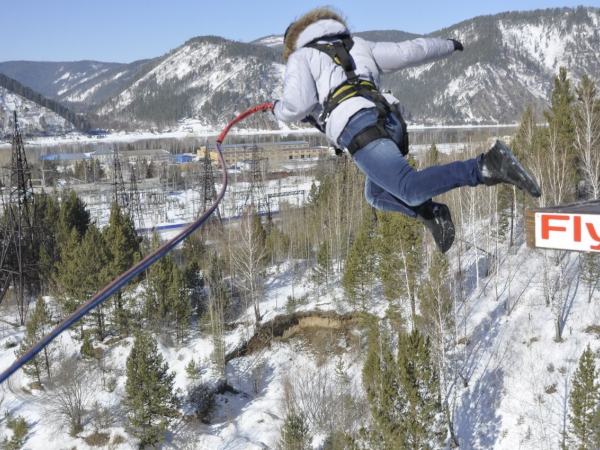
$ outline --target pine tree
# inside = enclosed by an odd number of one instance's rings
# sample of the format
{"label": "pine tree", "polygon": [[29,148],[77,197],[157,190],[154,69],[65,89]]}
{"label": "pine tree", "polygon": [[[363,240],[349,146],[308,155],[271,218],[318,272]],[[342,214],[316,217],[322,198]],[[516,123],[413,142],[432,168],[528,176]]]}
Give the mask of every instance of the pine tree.
{"label": "pine tree", "polygon": [[[146,282],[145,305],[145,317],[158,323],[165,322],[170,311],[173,292],[172,288],[173,284],[174,262],[169,254],[155,262],[147,271]],[[160,245],[160,240],[158,234],[154,233],[152,240],[152,250],[157,249]]]}
{"label": "pine tree", "polygon": [[600,413],[598,409],[598,404],[600,401],[600,386],[597,382],[598,373],[593,352],[588,344],[581,357],[578,366],[573,377],[573,386],[569,398],[569,441],[573,446],[568,448],[580,450],[586,450],[597,449],[600,442]]}
{"label": "pine tree", "polygon": [[197,365],[195,359],[192,357],[189,362],[190,363],[186,364],[185,369],[187,376],[190,380],[198,380],[201,376],[199,370],[200,367]]}
{"label": "pine tree", "polygon": [[60,206],[59,223],[59,235],[60,233],[59,243],[67,239],[73,228],[77,230],[78,238],[81,240],[85,234],[90,223],[90,214],[86,207],[86,205],[77,195],[75,191],[71,190],[71,192],[63,191],[62,196],[62,201]]}
{"label": "pine tree", "polygon": [[210,356],[214,375],[221,378],[225,377],[225,343],[223,337],[225,321],[225,313],[230,303],[230,298],[227,286],[224,280],[223,269],[223,264],[216,252],[211,255],[208,266],[206,279],[208,287],[208,314],[210,319],[211,333],[211,338],[213,345],[213,350]]}
{"label": "pine tree", "polygon": [[150,335],[139,332],[136,335],[134,344],[126,362],[126,373],[125,396],[122,402],[127,414],[128,432],[140,440],[141,446],[159,443],[164,439],[164,435],[171,421],[180,416],[178,409],[181,403],[173,391],[174,373],[168,374],[169,367],[158,350],[156,342]]}
{"label": "pine tree", "polygon": [[387,340],[380,332],[377,321],[372,321],[369,327],[367,356],[363,368],[363,382],[373,418],[373,426],[367,437],[371,447],[383,450],[392,450],[397,448],[394,443],[399,439],[399,430],[398,425],[400,421],[401,409],[406,402],[401,398],[401,394],[398,390],[398,385],[396,365]]}
{"label": "pine tree", "polygon": [[591,302],[594,292],[598,286],[600,278],[600,254],[591,252],[579,253],[579,274],[581,280],[588,288],[588,303]]}
{"label": "pine tree", "polygon": [[78,260],[81,253],[81,243],[77,229],[73,227],[70,232],[66,241],[61,245],[60,258],[56,265],[56,270],[55,281],[60,293],[60,300],[66,313],[71,314],[81,304],[81,300],[85,297],[85,290],[81,282],[85,275],[85,262]]}
{"label": "pine tree", "polygon": [[[105,240],[111,255],[111,261],[108,271],[108,276],[112,280],[131,267],[141,259],[140,241],[135,234],[134,224],[130,216],[123,213],[120,208],[117,202],[113,202],[108,225],[103,229],[102,234]],[[123,305],[123,291],[121,288],[114,296],[113,301],[114,305],[113,316],[121,332],[126,332],[130,324],[130,314]]]}
{"label": "pine tree", "polygon": [[80,351],[81,355],[89,359],[95,358],[94,357],[94,348],[90,337],[90,333],[86,332],[85,334],[84,332],[84,337],[82,345]]}
{"label": "pine tree", "polygon": [[185,289],[188,293],[191,307],[194,313],[199,317],[205,312],[205,305],[202,299],[202,290],[204,287],[204,279],[202,269],[206,266],[205,262],[208,258],[208,253],[207,248],[201,237],[200,232],[192,235],[184,241],[182,252],[183,264],[183,271],[182,275]]}
{"label": "pine tree", "polygon": [[438,391],[438,379],[436,369],[431,359],[429,340],[415,329],[410,333],[401,333],[399,337],[397,358],[393,359],[387,339],[380,334],[376,324],[372,324],[369,331],[367,356],[363,370],[363,380],[373,419],[373,427],[367,435],[367,439],[373,448],[388,450],[401,448],[421,450],[431,449],[443,436],[440,420],[441,407]]}
{"label": "pine tree", "polygon": [[[80,301],[87,301],[110,282],[109,269],[111,256],[105,241],[100,231],[94,224],[88,227],[82,242],[75,254],[77,264],[79,264],[83,272],[79,281],[82,292],[84,296]],[[104,339],[105,329],[105,322],[104,305],[101,304],[90,313],[95,319],[95,332],[100,340]]]}
{"label": "pine tree", "polygon": [[574,110],[575,128],[575,144],[581,165],[581,170],[583,178],[586,184],[586,193],[588,198],[595,199],[600,198],[600,99],[595,81],[584,73],[582,78],[581,85],[575,88],[577,100]]}
{"label": "pine tree", "polygon": [[428,277],[424,279],[418,290],[420,302],[420,314],[418,322],[423,332],[429,336],[436,337],[436,341],[441,340],[444,332],[452,323],[452,298],[449,286],[449,263],[447,257],[443,254],[438,252],[433,255],[433,260],[429,268]]}
{"label": "pine tree", "polygon": [[35,196],[36,208],[36,220],[39,233],[38,233],[40,249],[40,259],[38,263],[40,268],[40,278],[43,284],[49,285],[55,274],[55,265],[59,257],[59,253],[57,236],[59,227],[60,206],[57,196],[53,195],[48,195],[43,191]]}
{"label": "pine tree", "polygon": [[415,329],[409,334],[401,334],[399,339],[397,356],[399,389],[407,400],[399,424],[402,447],[418,450],[432,449],[431,442],[435,445],[441,441],[444,435],[439,418],[441,407],[439,395],[439,382],[438,375],[431,357],[429,339]]}
{"label": "pine tree", "polygon": [[375,280],[376,270],[376,260],[375,249],[373,239],[375,223],[374,218],[374,213],[371,209],[367,209],[365,213],[357,235],[351,247],[347,257],[342,280],[342,285],[346,294],[353,305],[360,304],[364,310],[372,295],[372,291]]}
{"label": "pine tree", "polygon": [[390,302],[390,312],[394,318],[399,312],[401,299],[408,297],[410,304],[412,317],[416,316],[416,291],[423,260],[422,252],[423,232],[423,227],[420,222],[402,214],[391,212],[377,212],[378,222],[376,246],[379,262],[379,273],[384,289],[383,293]]}
{"label": "pine tree", "polygon": [[[60,298],[66,313],[72,313],[82,304],[93,296],[109,282],[108,267],[110,256],[102,235],[95,225],[91,225],[87,229],[83,239],[79,241],[79,235],[77,229],[73,227],[68,239],[61,247],[61,257],[56,266],[55,280],[61,293]],[[95,309],[92,315],[96,318],[97,332],[100,336],[104,334],[104,316],[102,307]]]}
{"label": "pine tree", "polygon": [[170,314],[175,325],[176,339],[182,344],[187,334],[188,327],[189,327],[192,310],[187,290],[185,286],[185,281],[182,270],[175,264],[173,264],[173,283],[171,287],[172,293],[171,292],[172,303],[170,310]]}
{"label": "pine tree", "polygon": [[573,106],[574,96],[571,91],[570,84],[565,67],[561,67],[558,74],[554,80],[554,89],[552,93],[550,110],[544,113],[548,122],[545,172],[548,182],[545,193],[552,204],[561,204],[575,199],[577,187],[577,169],[576,152],[574,147],[575,125],[573,118]]}
{"label": "pine tree", "polygon": [[6,418],[6,428],[11,429],[13,434],[10,440],[6,437],[4,439],[2,443],[2,448],[5,450],[18,450],[22,448],[25,442],[29,429],[29,425],[22,416],[13,417],[7,409],[5,416]]}
{"label": "pine tree", "polygon": [[305,415],[301,412],[297,413],[290,411],[285,418],[281,433],[281,439],[278,448],[280,450],[312,450],[312,438]]}
{"label": "pine tree", "polygon": [[425,153],[422,163],[421,167],[428,167],[440,164],[440,154],[434,141],[430,147]]}
{"label": "pine tree", "polygon": [[284,233],[277,227],[273,227],[267,237],[266,241],[267,253],[268,257],[273,264],[279,264],[284,261],[289,253],[289,250],[291,246],[291,240],[289,236]]}
{"label": "pine tree", "polygon": [[[51,315],[44,300],[40,296],[35,305],[33,312],[29,317],[29,321],[26,325],[25,334],[18,349],[15,353],[17,357],[21,356],[48,333],[52,329],[51,319]],[[53,345],[49,344],[43,348],[43,350],[31,359],[23,368],[24,373],[34,378],[41,383],[41,375],[44,370],[50,379],[50,373],[53,350]]]}
{"label": "pine tree", "polygon": [[204,287],[204,278],[200,263],[197,259],[191,261],[187,261],[182,272],[183,281],[185,290],[188,292],[192,312],[196,314],[199,318],[205,311],[206,304],[202,300],[202,291]]}
{"label": "pine tree", "polygon": [[322,288],[325,288],[325,292],[329,290],[329,284],[331,280],[333,267],[331,243],[327,239],[319,245],[316,256],[316,264],[312,270],[312,278],[319,293],[320,293]]}

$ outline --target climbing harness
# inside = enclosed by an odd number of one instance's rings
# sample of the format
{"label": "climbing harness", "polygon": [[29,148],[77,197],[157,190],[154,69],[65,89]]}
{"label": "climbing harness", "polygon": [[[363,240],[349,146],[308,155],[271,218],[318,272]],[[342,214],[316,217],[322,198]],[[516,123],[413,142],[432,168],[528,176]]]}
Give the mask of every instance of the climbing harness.
{"label": "climbing harness", "polygon": [[269,103],[265,103],[250,109],[234,118],[225,128],[219,136],[216,142],[216,147],[220,164],[222,169],[222,187],[213,204],[200,216],[180,233],[153,252],[114,280],[91,299],[66,318],[44,337],[29,349],[8,368],[0,374],[0,384],[33,358],[47,345],[64,331],[107,299],[132,279],[168,253],[203,224],[217,208],[226,191],[228,178],[224,159],[221,152],[221,144],[232,126],[254,113],[267,110],[273,109],[274,105]]}
{"label": "climbing harness", "polygon": [[[341,66],[347,76],[347,82],[336,88],[326,101],[320,120],[326,124],[332,111],[345,100],[357,96],[361,96],[370,100],[374,103],[378,111],[377,123],[365,128],[353,138],[347,149],[351,155],[371,142],[377,139],[390,137],[385,127],[385,118],[389,111],[397,118],[402,128],[403,138],[400,148],[402,155],[408,154],[409,146],[409,141],[406,123],[396,105],[390,103],[371,81],[360,79],[353,69],[352,60],[349,53],[354,43],[350,35],[340,35],[337,40],[326,43],[319,43],[320,38],[303,46],[318,50],[325,53],[333,59],[335,63]],[[307,119],[307,121],[314,124],[313,120]]]}

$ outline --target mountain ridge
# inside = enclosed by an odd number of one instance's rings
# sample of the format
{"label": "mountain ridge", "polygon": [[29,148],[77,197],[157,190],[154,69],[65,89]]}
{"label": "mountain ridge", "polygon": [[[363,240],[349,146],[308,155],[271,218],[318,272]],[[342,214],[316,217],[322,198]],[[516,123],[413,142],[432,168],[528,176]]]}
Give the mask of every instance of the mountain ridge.
{"label": "mountain ridge", "polygon": [[[414,124],[434,125],[503,124],[516,123],[527,106],[532,106],[537,112],[547,108],[554,77],[560,66],[565,66],[575,83],[586,73],[597,79],[600,74],[600,9],[593,7],[553,8],[479,16],[436,31],[425,36],[460,39],[466,50],[446,60],[382,76],[382,88],[393,92],[401,102],[407,120]],[[80,112],[90,112],[96,125],[104,127],[129,128],[170,126],[185,118],[199,119],[205,126],[217,129],[239,112],[252,105],[276,99],[281,95],[284,66],[281,57],[282,36],[270,35],[246,44],[217,36],[200,36],[192,38],[165,55],[128,64],[92,62],[60,63],[0,62],[0,71],[44,94]],[[418,35],[396,30],[373,30],[353,33],[366,39],[396,41],[414,38]],[[254,126],[261,129],[282,128],[273,118],[266,118]],[[22,75],[23,67],[31,68],[28,78]]]}

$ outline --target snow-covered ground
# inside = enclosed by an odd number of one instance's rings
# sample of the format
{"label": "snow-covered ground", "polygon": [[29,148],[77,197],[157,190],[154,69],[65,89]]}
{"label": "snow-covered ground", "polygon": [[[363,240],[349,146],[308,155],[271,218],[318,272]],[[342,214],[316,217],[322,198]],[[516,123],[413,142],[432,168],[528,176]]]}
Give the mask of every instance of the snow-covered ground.
{"label": "snow-covered ground", "polygon": [[[485,254],[477,247],[463,242],[462,271],[459,276],[456,247],[449,252],[453,286],[460,280],[464,288],[464,299],[455,301],[456,329],[449,337],[449,357],[456,369],[449,374],[448,398],[460,447],[465,449],[526,450],[558,450],[568,419],[568,394],[580,355],[588,343],[596,353],[600,348],[598,337],[587,329],[600,321],[600,304],[597,291],[591,302],[587,302],[587,288],[578,277],[578,253],[564,252],[559,259],[554,252],[527,249],[522,234],[516,237],[517,251],[509,253],[502,242],[497,273],[485,276],[482,269]],[[275,448],[283,422],[282,397],[289,374],[333,371],[337,359],[332,356],[323,364],[299,338],[271,342],[268,348],[245,357],[233,359],[227,366],[227,380],[240,394],[225,393],[219,397],[219,409],[211,426],[179,421],[172,429],[163,448],[174,449],[256,449]],[[47,411],[46,392],[29,389],[30,380],[19,371],[0,388],[0,412],[9,411],[15,416],[23,416],[31,427],[24,449],[93,449],[82,440],[93,431],[89,422],[79,437],[73,437],[58,428]],[[295,307],[294,311],[329,310],[345,313],[351,309],[338,282],[332,284],[329,292],[317,294],[309,272],[289,262],[268,269],[265,294],[260,304],[264,324],[287,311],[287,298],[307,298],[307,304]],[[185,369],[192,357],[200,365],[203,380],[212,380],[209,356],[213,348],[208,336],[196,333],[182,345],[158,345],[175,376],[175,386],[184,392],[189,383]],[[115,406],[123,393],[125,383],[124,368],[133,341],[129,339],[103,346],[116,386],[113,392],[108,392],[99,379],[95,399],[104,405]],[[3,306],[0,312],[0,372],[14,361],[14,345],[23,337],[23,328],[14,327],[15,313]],[[336,347],[355,392],[361,392],[361,372],[364,353],[341,341]],[[237,326],[225,336],[227,351],[231,351],[253,334],[251,309],[238,318]],[[166,224],[182,220],[182,212],[191,213],[195,192],[177,193],[177,206],[168,210]],[[300,176],[269,183],[268,191],[309,190],[311,181]],[[77,354],[81,345],[68,331],[58,339],[57,346],[66,354]],[[112,440],[119,434],[126,441],[109,448],[133,450],[136,446],[120,423],[109,428]],[[485,241],[485,226],[478,225],[476,234],[471,227],[463,229],[461,240],[478,243]],[[371,313],[384,317],[387,304],[380,295],[368,308]],[[562,342],[555,342],[556,318],[562,318]],[[450,152],[463,144],[437,144],[439,151]],[[0,438],[11,435],[5,420],[0,418]],[[316,435],[313,444],[316,450],[323,441],[324,436]],[[548,306],[544,294],[549,289],[553,294]]]}
{"label": "snow-covered ground", "polygon": [[[451,394],[456,433],[463,449],[558,449],[568,409],[567,393],[581,352],[589,343],[595,352],[600,347],[597,336],[585,332],[588,326],[598,323],[600,308],[597,297],[588,304],[585,289],[576,277],[577,253],[565,253],[561,265],[564,277],[569,280],[561,293],[560,308],[564,321],[563,342],[555,342],[555,313],[544,302],[541,268],[550,263],[549,270],[556,273],[560,268],[545,259],[544,252],[527,249],[522,242],[517,253],[511,256],[504,251],[499,274],[487,277],[475,276],[482,258],[473,247],[464,256],[466,299],[456,304],[458,338],[467,337],[468,345],[456,345],[452,351],[465,384],[457,378]],[[235,449],[257,449],[272,448],[278,439],[283,420],[281,405],[285,379],[291,374],[318,371],[316,358],[299,340],[277,341],[259,353],[232,360],[227,366],[227,379],[240,393],[220,396],[218,413],[211,425],[177,423],[162,448]],[[31,426],[25,448],[40,449],[89,448],[82,439],[57,430],[44,411],[44,392],[27,390],[28,380],[19,372],[2,386],[4,398],[2,409],[24,417]],[[314,296],[314,287],[305,274],[299,278],[297,273],[292,277],[292,265],[288,263],[269,269],[266,294],[260,306],[264,323],[284,312],[288,296],[301,297],[307,294],[309,302],[297,309],[349,310],[342,291],[337,283],[326,295]],[[205,381],[211,377],[209,358],[213,344],[204,336],[194,336],[182,346],[159,347],[175,374],[175,386],[184,390],[189,383],[184,368],[193,357],[200,364]],[[105,404],[114,404],[123,390],[125,360],[131,347],[131,338],[106,347],[108,361],[116,368],[117,388],[112,394],[98,388],[98,400]],[[23,332],[0,322],[0,369],[7,367],[14,359],[13,349],[6,349],[6,342],[19,340]],[[360,390],[361,355],[340,343],[342,360],[355,389]],[[252,333],[250,312],[239,320],[240,325],[226,336],[227,351],[232,350]],[[65,353],[77,353],[79,345],[65,332],[58,340]],[[377,301],[369,308],[372,313],[384,316],[385,302]],[[128,436],[120,426],[110,428],[111,435]],[[128,441],[111,448],[132,449],[136,446]],[[332,357],[325,366],[332,371],[336,360]],[[317,449],[324,436],[316,436],[313,444]],[[505,310],[508,299],[512,305],[510,314]],[[194,439],[194,444],[183,445],[185,439]],[[80,435],[84,437],[92,432],[88,428]]]}

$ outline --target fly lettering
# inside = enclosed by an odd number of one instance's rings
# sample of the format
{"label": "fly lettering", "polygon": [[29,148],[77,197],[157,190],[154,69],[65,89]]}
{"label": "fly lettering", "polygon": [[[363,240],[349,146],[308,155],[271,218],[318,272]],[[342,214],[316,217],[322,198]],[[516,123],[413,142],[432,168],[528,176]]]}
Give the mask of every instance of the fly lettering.
{"label": "fly lettering", "polygon": [[581,243],[588,235],[597,245],[590,245],[590,249],[600,251],[600,236],[596,230],[593,222],[584,222],[582,216],[574,215],[546,214],[541,214],[541,238],[545,240],[549,240],[552,232],[552,237],[558,237],[557,233],[566,234],[572,233],[573,242]]}

